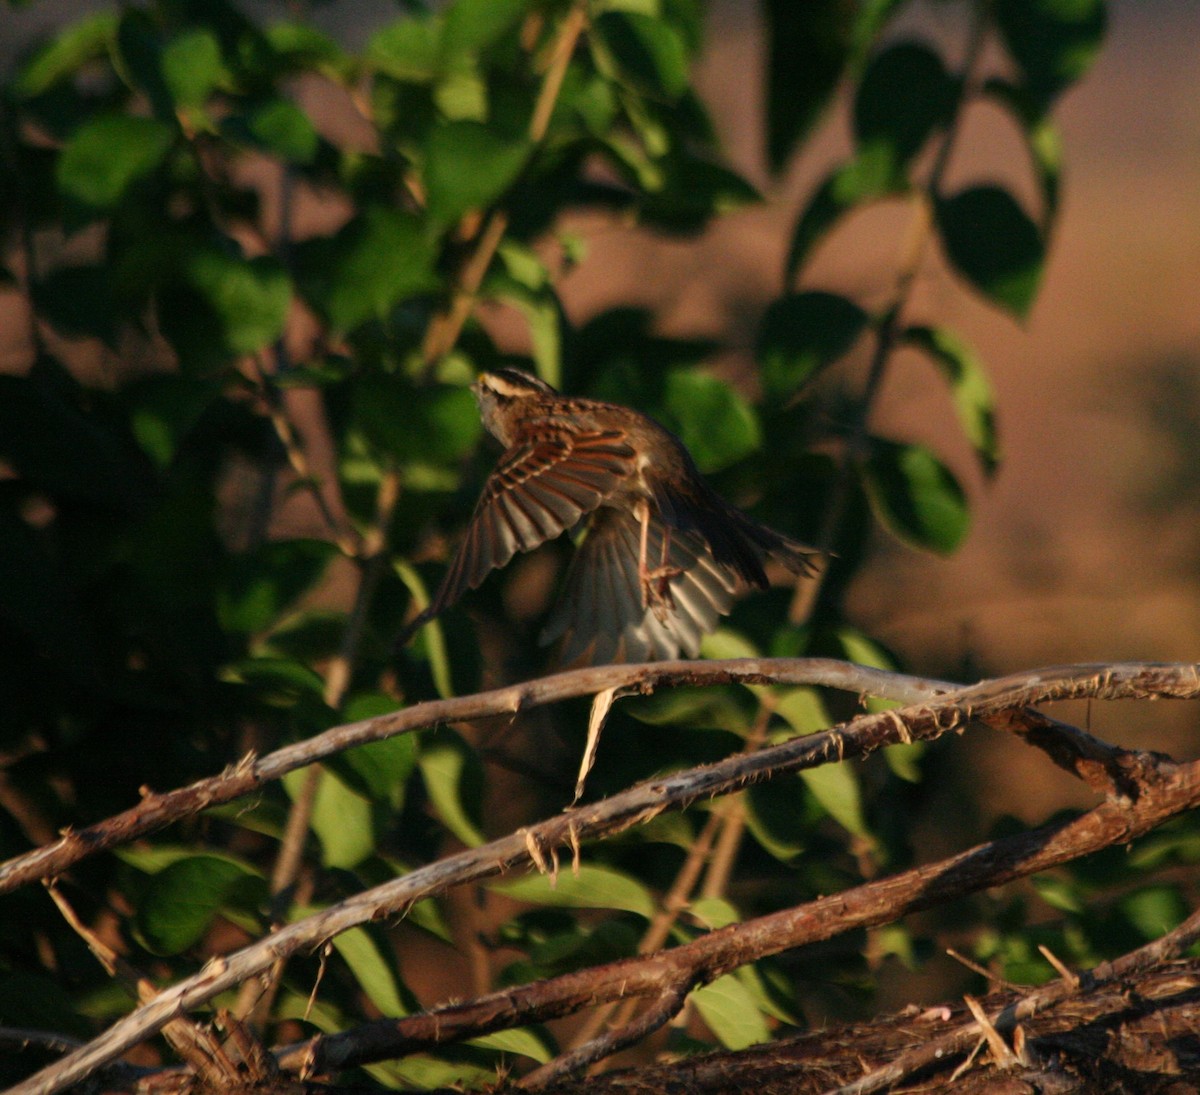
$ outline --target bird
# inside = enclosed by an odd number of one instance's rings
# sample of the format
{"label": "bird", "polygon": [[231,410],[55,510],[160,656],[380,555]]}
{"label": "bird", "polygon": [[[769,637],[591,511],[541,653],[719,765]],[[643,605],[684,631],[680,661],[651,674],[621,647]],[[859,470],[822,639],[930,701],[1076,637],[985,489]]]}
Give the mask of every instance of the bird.
{"label": "bird", "polygon": [[731,609],[740,587],[768,588],[765,560],[774,559],[796,575],[812,575],[817,551],[756,522],[726,501],[706,482],[681,440],[649,416],[619,404],[565,395],[530,373],[508,367],[481,374],[471,386],[485,427],[505,448],[486,483],[461,541],[430,604],[403,630],[398,646],[513,558],[580,526],[584,530],[540,639],[546,645],[562,639],[557,660],[562,666],[663,660],[697,655],[701,641]]}

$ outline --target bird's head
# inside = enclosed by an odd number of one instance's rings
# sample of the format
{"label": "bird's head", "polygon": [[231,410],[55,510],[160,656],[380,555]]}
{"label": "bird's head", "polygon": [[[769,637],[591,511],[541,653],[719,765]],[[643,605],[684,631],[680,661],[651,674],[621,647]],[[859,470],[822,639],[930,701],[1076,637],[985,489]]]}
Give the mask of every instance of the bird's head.
{"label": "bird's head", "polygon": [[557,394],[552,387],[531,374],[514,369],[504,368],[481,375],[471,386],[479,406],[483,425],[506,447],[512,443],[517,422],[527,409],[529,401]]}

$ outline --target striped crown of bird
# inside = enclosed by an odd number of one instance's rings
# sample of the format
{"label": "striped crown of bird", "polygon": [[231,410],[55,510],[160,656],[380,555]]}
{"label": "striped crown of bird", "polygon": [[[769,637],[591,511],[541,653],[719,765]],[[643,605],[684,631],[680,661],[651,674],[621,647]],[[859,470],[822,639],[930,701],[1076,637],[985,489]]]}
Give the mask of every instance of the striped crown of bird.
{"label": "striped crown of bird", "polygon": [[768,588],[764,562],[773,558],[796,575],[811,574],[816,551],[756,522],[727,502],[708,485],[680,440],[648,416],[618,404],[562,395],[542,380],[519,370],[504,368],[481,375],[472,386],[485,428],[506,448],[485,486],[462,540],[430,605],[403,632],[401,644],[419,627],[449,607],[517,553],[526,552],[586,522],[583,536],[569,567],[563,589],[545,625],[541,642],[563,641],[557,658],[563,665],[655,660],[697,655],[701,640],[731,609],[740,587]]}

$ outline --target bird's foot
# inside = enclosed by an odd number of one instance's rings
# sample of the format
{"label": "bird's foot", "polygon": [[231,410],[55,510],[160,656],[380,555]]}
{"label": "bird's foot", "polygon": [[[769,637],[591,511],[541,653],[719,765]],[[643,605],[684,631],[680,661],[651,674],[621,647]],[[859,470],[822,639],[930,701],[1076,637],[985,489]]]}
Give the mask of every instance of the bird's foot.
{"label": "bird's foot", "polygon": [[660,623],[666,623],[669,616],[676,609],[669,582],[683,573],[682,568],[663,565],[642,573],[641,578],[644,607],[650,608]]}

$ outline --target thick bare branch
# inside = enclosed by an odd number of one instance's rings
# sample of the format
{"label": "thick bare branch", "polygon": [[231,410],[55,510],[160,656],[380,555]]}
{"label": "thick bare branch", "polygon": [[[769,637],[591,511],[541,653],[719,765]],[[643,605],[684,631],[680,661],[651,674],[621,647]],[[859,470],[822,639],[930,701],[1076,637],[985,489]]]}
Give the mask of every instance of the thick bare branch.
{"label": "thick bare branch", "polygon": [[[347,748],[436,725],[519,712],[612,688],[648,694],[659,688],[735,683],[823,686],[910,704],[938,698],[960,688],[952,683],[881,671],[831,659],[763,659],[678,661],[573,670],[474,695],[426,702],[383,716],[340,726],[257,759],[252,754],[220,774],[167,793],[147,792],[137,806],[87,828],[67,831],[60,840],[0,863],[0,895],[29,882],[56,876],[88,856],[129,842],[185,818],[252,793],[289,772],[327,758]],[[1074,698],[1138,698],[1142,693],[1126,691],[1111,695],[1104,687],[1174,688],[1176,698],[1193,698],[1200,690],[1200,672],[1193,663],[1153,665],[1130,664],[1057,667],[982,683],[974,688],[1011,688],[1020,680],[1027,691],[1023,706],[1047,700]],[[1072,771],[1096,749],[1104,750],[1102,770],[1124,774],[1126,753],[1059,723],[1059,736],[1048,726],[1042,738],[1029,741],[1046,749],[1045,741],[1060,741],[1065,766]],[[1086,748],[1076,739],[1089,738]],[[980,717],[980,708],[968,713]]]}
{"label": "thick bare branch", "polygon": [[[53,1092],[70,1085],[157,1031],[172,1017],[197,1006],[264,969],[280,957],[317,946],[338,933],[371,920],[400,915],[417,900],[545,858],[548,851],[628,828],[664,812],[786,772],[866,753],[899,740],[932,739],[1008,707],[1067,698],[1197,697],[1200,693],[1197,665],[1133,665],[1041,670],[957,690],[933,702],[858,718],[844,727],[647,782],[604,801],[572,810],[525,830],[433,863],[301,920],[226,957],[211,960],[202,970],[120,1020],[93,1042],[13,1089],[16,1095]],[[630,967],[638,976],[621,980],[614,991],[652,996],[684,973],[692,984],[704,984],[746,962],[811,939],[827,938],[832,923],[846,927],[884,922],[958,894],[1001,883],[1136,836],[1172,815],[1200,803],[1200,764],[1158,765],[1137,797],[1111,799],[1077,820],[979,848],[940,863],[709,936]],[[551,1014],[564,1014],[599,999],[595,977],[579,975],[580,1005],[565,1003]],[[758,683],[772,683],[761,661],[740,667]],[[488,998],[488,1005],[502,1015],[512,993]],[[640,667],[647,679],[671,669],[668,665]],[[529,1021],[519,1013],[484,1029]],[[519,687],[536,693],[545,681]],[[523,691],[510,689],[518,710]],[[448,1013],[443,1009],[434,1025],[441,1029]],[[699,676],[712,664],[692,663]]]}

